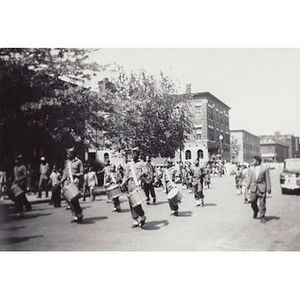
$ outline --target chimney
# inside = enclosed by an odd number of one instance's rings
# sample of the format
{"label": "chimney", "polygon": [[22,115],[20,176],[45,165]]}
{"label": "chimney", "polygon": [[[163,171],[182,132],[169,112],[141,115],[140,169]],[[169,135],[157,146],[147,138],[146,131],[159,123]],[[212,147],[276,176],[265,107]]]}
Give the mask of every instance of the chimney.
{"label": "chimney", "polygon": [[190,94],[191,92],[191,84],[190,83],[186,85],[186,94]]}

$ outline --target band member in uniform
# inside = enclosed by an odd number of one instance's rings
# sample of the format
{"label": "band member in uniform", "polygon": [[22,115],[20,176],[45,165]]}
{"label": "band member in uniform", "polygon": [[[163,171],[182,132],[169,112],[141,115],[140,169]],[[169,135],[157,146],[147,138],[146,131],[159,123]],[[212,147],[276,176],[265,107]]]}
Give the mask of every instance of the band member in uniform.
{"label": "band member in uniform", "polygon": [[22,212],[23,208],[23,204],[25,206],[27,211],[33,210],[32,209],[32,207],[26,196],[27,184],[27,171],[26,167],[22,161],[23,158],[22,155],[18,155],[15,160],[16,165],[14,168],[14,178],[13,185],[16,184],[22,191],[22,193],[15,197],[14,196],[15,204],[15,210],[18,214]]}
{"label": "band member in uniform", "polygon": [[[72,182],[78,189],[79,191],[80,187],[80,184],[83,180],[83,164],[81,160],[76,157],[76,155],[74,147],[73,148],[67,149],[67,158],[68,158],[65,164],[65,168],[63,174],[60,184],[64,184],[66,186]],[[79,223],[82,222],[83,216],[81,207],[78,198],[75,199],[69,202],[70,207],[72,213],[74,217],[74,221]]]}
{"label": "band member in uniform", "polygon": [[[113,164],[112,163],[107,171],[106,169],[104,180],[104,184],[105,186],[114,184],[118,184],[117,180],[118,176],[116,169],[116,166]],[[114,209],[112,210],[115,212],[120,212],[121,210],[120,204],[119,197],[116,197],[112,199]]]}
{"label": "band member in uniform", "polygon": [[[145,177],[144,162],[139,162],[139,149],[140,148],[136,147],[132,149],[132,161],[127,164],[125,170],[125,174],[123,180],[122,185],[127,185],[128,193],[132,193],[138,188],[140,188],[141,184],[142,177]],[[133,221],[132,228],[139,227],[137,226],[143,227],[145,223],[146,218],[145,213],[143,209],[141,203],[133,208],[129,200],[129,204]]]}
{"label": "band member in uniform", "polygon": [[[170,160],[166,160],[165,164],[166,168],[164,170],[162,181],[162,185],[167,195],[175,185],[173,182],[174,178],[175,178],[176,170],[172,165],[172,163]],[[179,206],[168,199],[168,201],[171,211],[171,215],[178,216],[178,212]]]}
{"label": "band member in uniform", "polygon": [[196,202],[196,206],[204,206],[203,184],[203,182],[205,175],[204,169],[200,167],[198,159],[196,162],[195,160],[193,171],[192,169],[193,177],[193,187],[194,195]]}
{"label": "band member in uniform", "polygon": [[147,198],[146,203],[146,204],[150,205],[150,199],[149,195],[151,192],[152,201],[153,199],[153,205],[156,201],[156,196],[153,183],[154,183],[154,179],[155,169],[152,163],[151,162],[151,158],[150,156],[146,156],[145,161],[145,170],[147,173],[144,179],[144,190]]}

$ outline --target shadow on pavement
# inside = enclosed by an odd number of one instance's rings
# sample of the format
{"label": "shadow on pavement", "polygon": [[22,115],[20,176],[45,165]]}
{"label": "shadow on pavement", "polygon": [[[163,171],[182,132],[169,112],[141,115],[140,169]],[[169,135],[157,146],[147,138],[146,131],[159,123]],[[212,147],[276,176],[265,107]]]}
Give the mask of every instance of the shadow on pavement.
{"label": "shadow on pavement", "polygon": [[204,207],[207,206],[217,206],[217,204],[213,203],[206,203],[205,202]]}
{"label": "shadow on pavement", "polygon": [[20,220],[28,219],[32,219],[40,217],[52,215],[52,213],[33,213],[27,212],[26,214],[26,212],[21,216],[23,217],[16,218]]}
{"label": "shadow on pavement", "polygon": [[108,218],[109,217],[103,216],[101,217],[96,217],[84,218],[82,222],[83,223],[79,223],[82,225],[93,224],[97,222],[98,221],[104,220]]}
{"label": "shadow on pavement", "polygon": [[193,213],[192,211],[179,211],[178,213],[178,217],[191,217]]}
{"label": "shadow on pavement", "polygon": [[169,225],[169,222],[166,220],[162,220],[160,221],[156,221],[146,222],[144,226],[141,228],[144,230],[158,230],[162,228],[160,227],[164,227]]}
{"label": "shadow on pavement", "polygon": [[151,205],[156,205],[154,206],[161,205],[168,203],[168,201],[160,201],[158,202],[154,203],[156,204],[151,203]]}
{"label": "shadow on pavement", "polygon": [[34,238],[41,238],[44,236],[42,235],[37,235],[33,236],[19,237],[12,237],[4,238],[0,240],[0,244],[4,245],[8,245],[18,243],[24,242]]}
{"label": "shadow on pavement", "polygon": [[265,216],[265,218],[267,222],[273,220],[280,220],[280,217],[274,216]]}
{"label": "shadow on pavement", "polygon": [[11,227],[5,228],[1,228],[2,230],[9,231],[16,231],[20,229],[26,228],[26,226],[13,226]]}
{"label": "shadow on pavement", "polygon": [[126,213],[130,212],[130,209],[122,209],[121,207],[121,212],[119,213]]}

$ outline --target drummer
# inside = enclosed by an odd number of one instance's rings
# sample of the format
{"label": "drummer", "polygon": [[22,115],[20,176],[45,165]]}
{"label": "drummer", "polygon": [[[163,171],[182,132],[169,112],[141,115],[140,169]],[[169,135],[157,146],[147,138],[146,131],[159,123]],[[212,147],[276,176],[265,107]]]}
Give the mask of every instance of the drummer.
{"label": "drummer", "polygon": [[[171,190],[171,189],[175,187],[175,185],[173,181],[175,177],[176,171],[176,170],[173,166],[171,161],[168,158],[165,163],[165,167],[162,179],[162,184],[165,190],[166,194],[168,194]],[[168,201],[171,211],[171,215],[178,216],[178,211],[179,207],[176,203],[176,205],[168,199]]]}
{"label": "drummer", "polygon": [[[81,160],[76,157],[76,153],[74,147],[72,148],[67,149],[67,158],[68,158],[65,163],[65,167],[62,178],[61,179],[60,184],[64,184],[66,186],[72,182],[73,180],[73,184],[79,189],[80,189],[80,183],[82,182],[83,176],[83,164]],[[75,199],[70,202],[69,203],[74,219],[75,222],[81,223],[83,218],[82,209],[79,202],[79,199]]]}
{"label": "drummer", "polygon": [[[139,161],[139,152],[140,152],[138,147],[136,147],[132,149],[132,161],[127,164],[125,168],[125,174],[123,178],[122,184],[124,187],[127,183],[128,190],[128,193],[131,193],[141,186],[141,179],[145,176],[144,167],[144,163]],[[143,227],[145,223],[146,218],[145,213],[143,209],[141,204],[138,205],[134,207],[133,208],[129,200],[129,203],[131,214],[133,221],[132,228],[139,227],[137,226]],[[134,177],[136,176],[137,182],[137,186]]]}
{"label": "drummer", "polygon": [[[117,184],[118,173],[116,170],[116,166],[113,164],[111,164],[109,168],[109,169],[106,170],[104,180],[104,186],[112,185],[113,184]],[[121,212],[119,197],[116,197],[112,199],[114,209],[113,207],[113,210],[115,212]]]}
{"label": "drummer", "polygon": [[206,174],[205,175],[204,169],[200,167],[199,162],[199,160],[196,160],[194,164],[194,168],[192,169],[193,179],[192,183],[193,185],[194,197],[196,201],[196,206],[199,207],[199,206],[203,207],[204,205],[203,183],[204,178]]}

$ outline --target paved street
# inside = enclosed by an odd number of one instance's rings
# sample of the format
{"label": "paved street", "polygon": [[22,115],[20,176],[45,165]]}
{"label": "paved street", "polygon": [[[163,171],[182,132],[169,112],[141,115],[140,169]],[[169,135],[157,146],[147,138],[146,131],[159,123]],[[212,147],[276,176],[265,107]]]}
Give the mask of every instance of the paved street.
{"label": "paved street", "polygon": [[69,223],[72,219],[71,212],[67,211],[65,201],[61,208],[55,208],[46,203],[39,203],[33,204],[33,211],[25,213],[23,218],[17,218],[11,206],[6,216],[2,211],[0,234],[0,250],[88,250],[125,251],[129,250],[148,251],[170,251],[174,250],[185,251],[203,250],[207,251],[254,250],[300,250],[300,224],[299,220],[300,202],[300,196],[290,195],[281,195],[279,183],[279,171],[271,170],[272,193],[267,199],[267,223],[263,224],[258,220],[253,219],[250,205],[243,203],[242,196],[236,194],[233,176],[227,177],[213,177],[211,188],[205,190],[205,207],[195,207],[195,201],[192,193],[184,190],[186,196],[180,207],[180,212],[178,217],[171,216],[166,197],[162,189],[155,189],[159,199],[155,205],[143,205],[147,216],[145,228],[131,228],[131,220],[128,202],[125,196],[121,197],[122,213],[112,212],[112,204],[107,204],[105,195],[98,196],[95,202],[81,202],[85,216],[83,224]]}

